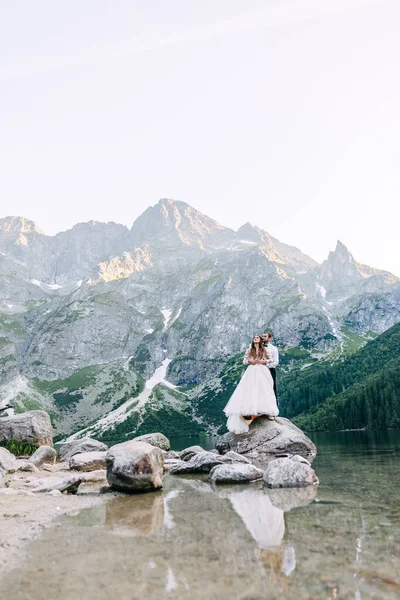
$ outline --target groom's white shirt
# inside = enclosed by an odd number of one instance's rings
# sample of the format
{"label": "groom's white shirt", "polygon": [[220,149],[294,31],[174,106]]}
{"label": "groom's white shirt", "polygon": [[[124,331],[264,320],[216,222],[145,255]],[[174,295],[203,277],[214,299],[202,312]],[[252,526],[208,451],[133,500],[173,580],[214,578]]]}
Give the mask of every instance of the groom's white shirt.
{"label": "groom's white shirt", "polygon": [[278,366],[279,362],[279,353],[277,347],[270,343],[266,346],[267,351],[270,355],[270,357],[272,360],[272,362],[266,365],[270,368],[275,368]]}

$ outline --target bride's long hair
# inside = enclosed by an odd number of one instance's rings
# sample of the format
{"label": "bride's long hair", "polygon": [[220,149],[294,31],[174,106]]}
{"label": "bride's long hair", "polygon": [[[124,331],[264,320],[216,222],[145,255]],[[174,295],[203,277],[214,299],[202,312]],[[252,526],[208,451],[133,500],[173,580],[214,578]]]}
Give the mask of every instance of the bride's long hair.
{"label": "bride's long hair", "polygon": [[[250,356],[254,359],[263,359],[264,357],[264,348],[262,344],[262,339],[260,335],[257,334],[253,336],[251,345],[250,350]],[[255,337],[260,337],[260,342],[258,350],[258,354],[254,341]]]}

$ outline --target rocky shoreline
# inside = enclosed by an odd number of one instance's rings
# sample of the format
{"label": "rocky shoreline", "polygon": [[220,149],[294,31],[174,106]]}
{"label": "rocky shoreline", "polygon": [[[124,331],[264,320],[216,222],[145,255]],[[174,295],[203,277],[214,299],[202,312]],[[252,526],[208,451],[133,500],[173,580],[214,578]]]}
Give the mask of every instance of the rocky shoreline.
{"label": "rocky shoreline", "polygon": [[[251,427],[249,433],[238,436],[227,434],[218,438],[215,449],[208,451],[199,446],[192,446],[177,453],[170,449],[170,441],[161,433],[148,434],[108,448],[96,440],[85,438],[62,444],[57,453],[52,446],[48,415],[42,411],[31,411],[18,416],[0,420],[0,442],[8,441],[5,432],[10,436],[19,435],[18,439],[29,443],[36,440],[37,450],[29,457],[16,457],[4,447],[0,447],[0,513],[2,520],[0,547],[0,575],[21,561],[24,546],[59,516],[73,513],[105,501],[117,493],[141,493],[161,490],[165,475],[178,476],[188,474],[206,476],[212,484],[261,482],[269,488],[304,487],[314,486],[319,483],[310,461],[316,454],[316,447],[301,431],[286,419],[281,418],[271,421],[262,417],[256,420]],[[46,430],[46,435],[41,435],[37,426],[39,422]]]}

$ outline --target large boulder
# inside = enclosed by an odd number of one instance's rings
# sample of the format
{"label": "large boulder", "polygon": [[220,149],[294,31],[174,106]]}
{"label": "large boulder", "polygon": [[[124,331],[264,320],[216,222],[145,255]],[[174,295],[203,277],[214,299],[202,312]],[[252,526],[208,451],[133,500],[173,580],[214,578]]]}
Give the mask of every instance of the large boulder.
{"label": "large boulder", "polygon": [[5,448],[0,447],[0,470],[7,472],[15,472],[18,468],[17,464],[17,460],[15,456]]}
{"label": "large boulder", "polygon": [[263,475],[263,471],[252,464],[238,463],[234,464],[230,464],[218,465],[213,468],[210,473],[210,481],[214,483],[243,483],[262,479]]}
{"label": "large boulder", "polygon": [[272,421],[265,417],[259,417],[252,422],[248,433],[240,434],[228,433],[218,438],[216,445],[217,450],[223,454],[231,450],[244,454],[254,452],[271,455],[282,454],[299,454],[303,456],[316,456],[316,448],[312,441],[297,427],[286,418],[277,417]]}
{"label": "large boulder", "polygon": [[85,438],[73,440],[69,442],[64,443],[59,449],[59,453],[60,461],[69,461],[74,455],[88,452],[107,451],[108,447],[103,443],[89,437],[85,437]]}
{"label": "large boulder", "polygon": [[18,443],[34,445],[38,447],[44,445],[53,446],[53,431],[49,415],[45,411],[39,410],[34,410],[8,417],[2,417],[0,420],[0,442],[5,442],[14,441]]}
{"label": "large boulder", "polygon": [[109,449],[106,456],[107,476],[108,482],[111,488],[121,491],[131,493],[143,492],[156,490],[162,488],[162,478],[164,469],[163,465],[164,459],[161,449],[145,442],[132,440],[114,446]]}
{"label": "large boulder", "polygon": [[49,464],[54,464],[56,459],[56,452],[54,448],[50,446],[45,445],[38,448],[30,458],[28,462],[34,465],[39,468],[41,466],[46,463]]}
{"label": "large boulder", "polygon": [[106,468],[106,459],[107,451],[97,451],[95,452],[90,452],[78,453],[71,457],[69,464],[70,469],[80,471],[86,472],[93,471]]}
{"label": "large boulder", "polygon": [[298,455],[292,458],[278,458],[271,461],[268,465],[263,478],[266,485],[271,488],[282,488],[305,487],[312,485],[317,485],[319,481],[309,462]]}
{"label": "large boulder", "polygon": [[151,445],[159,448],[166,451],[170,451],[170,441],[166,436],[161,433],[149,433],[151,434],[146,434],[133,438],[132,442],[133,441],[138,442],[145,442]]}

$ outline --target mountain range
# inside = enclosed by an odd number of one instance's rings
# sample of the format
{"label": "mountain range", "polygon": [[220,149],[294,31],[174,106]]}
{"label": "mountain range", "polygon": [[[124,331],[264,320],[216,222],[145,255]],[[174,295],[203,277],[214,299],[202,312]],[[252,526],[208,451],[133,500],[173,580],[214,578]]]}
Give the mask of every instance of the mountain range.
{"label": "mountain range", "polygon": [[282,352],[283,370],[306,368],[319,360],[339,360],[400,321],[400,280],[390,273],[358,263],[341,241],[321,265],[294,247],[281,242],[249,222],[236,231],[223,226],[183,202],[164,199],[137,218],[131,229],[115,223],[87,222],[54,236],[45,236],[34,222],[21,217],[0,218],[0,407],[11,400],[16,411],[42,406],[49,411],[59,436],[89,428],[100,437],[116,433],[126,435],[168,423],[168,433],[213,431],[222,426],[209,417],[204,398],[213,399],[204,391],[214,389],[220,373],[246,348],[253,333],[269,329]]}

